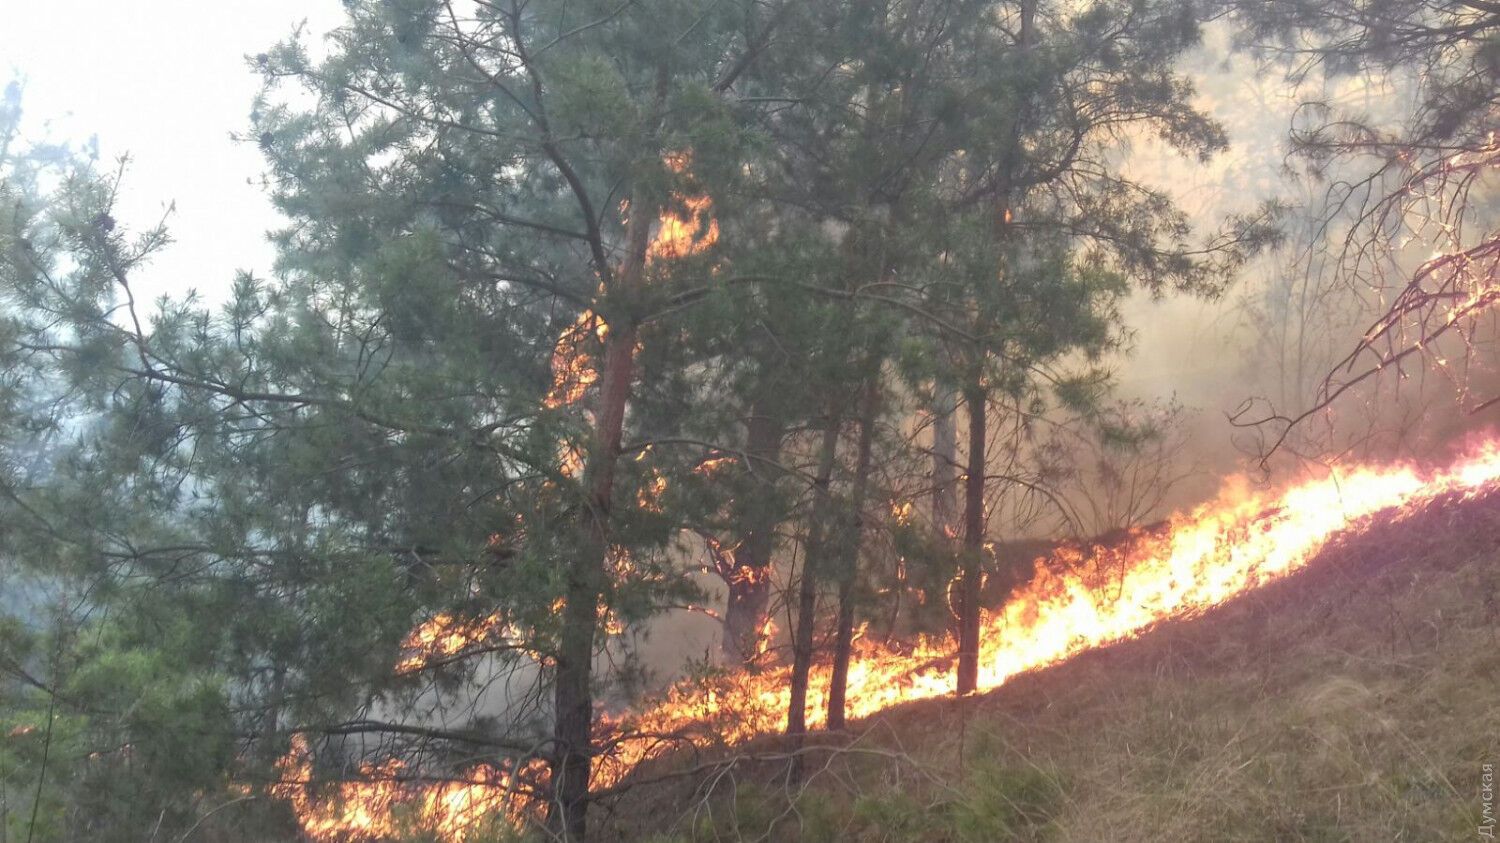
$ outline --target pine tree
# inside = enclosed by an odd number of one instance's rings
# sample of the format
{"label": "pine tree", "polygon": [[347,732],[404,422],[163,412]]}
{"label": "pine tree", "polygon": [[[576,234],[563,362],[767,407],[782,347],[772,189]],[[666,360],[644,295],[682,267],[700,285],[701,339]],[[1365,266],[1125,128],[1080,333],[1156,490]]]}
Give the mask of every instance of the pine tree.
{"label": "pine tree", "polygon": [[[241,274],[220,307],[189,297],[148,306],[132,291],[168,235],[164,224],[138,231],[114,216],[118,178],[81,163],[54,186],[7,161],[0,269],[6,306],[0,410],[6,417],[5,550],[80,587],[111,617],[87,627],[95,642],[26,634],[24,668],[51,644],[73,659],[35,688],[85,726],[142,748],[152,774],[130,805],[279,775],[277,759],[310,740],[326,753],[423,755],[423,775],[457,775],[476,754],[517,775],[516,791],[547,806],[555,833],[584,838],[591,773],[601,750],[594,704],[621,675],[595,670],[602,651],[626,645],[612,632],[697,595],[680,537],[703,534],[734,553],[728,576],[755,571],[725,631],[739,658],[757,647],[779,532],[801,535],[789,733],[801,734],[822,593],[834,590],[834,673],[847,671],[881,426],[901,410],[903,389],[966,397],[970,424],[960,688],[973,686],[990,408],[998,395],[1016,406],[1045,394],[1080,407],[1097,395],[1098,376],[1068,377],[1068,364],[1116,346],[1121,325],[1113,304],[1129,285],[1206,291],[1263,232],[1251,226],[1195,252],[1188,223],[1160,194],[1119,178],[1106,145],[1127,125],[1155,130],[1191,153],[1222,145],[1170,63],[1197,35],[1171,3],[1083,11],[990,3],[485,3],[462,10],[439,0],[352,2],[323,59],[296,37],[252,62],[267,81],[247,136],[267,157],[267,188],[286,218],[272,275]],[[432,725],[496,668],[537,693],[517,693],[505,713]],[[44,437],[63,440],[42,477],[17,470],[17,459]],[[211,748],[197,765],[172,764],[188,734]],[[154,672],[156,695],[133,709],[121,695],[145,692]],[[178,799],[170,818],[188,826],[192,811]],[[90,720],[80,699],[111,703]],[[141,837],[135,815],[118,833]]]}
{"label": "pine tree", "polygon": [[1163,192],[1125,178],[1107,150],[1124,132],[1154,133],[1187,154],[1205,158],[1226,145],[1221,130],[1192,105],[1192,85],[1177,73],[1174,61],[1199,38],[1187,6],[1172,2],[1067,9],[1027,0],[998,9],[1001,26],[972,28],[963,50],[954,52],[952,101],[967,117],[955,135],[942,186],[928,214],[940,221],[947,241],[922,296],[922,307],[946,319],[931,348],[942,355],[916,364],[940,381],[935,393],[959,392],[969,418],[958,595],[958,692],[974,691],[978,670],[980,587],[985,563],[989,414],[993,395],[1024,407],[1049,389],[1064,403],[1080,406],[1097,400],[1106,381],[1102,370],[1089,364],[1121,343],[1117,301],[1133,283],[1157,292],[1166,289],[1213,294],[1243,259],[1274,235],[1267,223],[1275,209],[1263,208],[1234,220],[1202,248],[1190,243],[1194,228]]}

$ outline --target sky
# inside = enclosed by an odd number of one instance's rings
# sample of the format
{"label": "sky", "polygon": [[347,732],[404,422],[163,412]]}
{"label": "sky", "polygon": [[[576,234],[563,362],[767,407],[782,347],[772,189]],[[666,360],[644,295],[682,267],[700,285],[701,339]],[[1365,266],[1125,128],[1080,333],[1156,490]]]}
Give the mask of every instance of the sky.
{"label": "sky", "polygon": [[23,82],[23,133],[82,142],[96,134],[103,163],[128,153],[131,159],[117,218],[140,229],[154,224],[172,202],[177,208],[169,224],[176,242],[158,257],[139,283],[148,295],[196,289],[211,299],[223,299],[238,268],[267,274],[273,254],[264,233],[277,225],[277,215],[255,181],[263,167],[257,147],[231,140],[231,133],[244,130],[259,81],[247,66],[244,56],[264,52],[303,22],[314,38],[332,28],[343,18],[339,0],[0,0],[0,87],[14,77]]}

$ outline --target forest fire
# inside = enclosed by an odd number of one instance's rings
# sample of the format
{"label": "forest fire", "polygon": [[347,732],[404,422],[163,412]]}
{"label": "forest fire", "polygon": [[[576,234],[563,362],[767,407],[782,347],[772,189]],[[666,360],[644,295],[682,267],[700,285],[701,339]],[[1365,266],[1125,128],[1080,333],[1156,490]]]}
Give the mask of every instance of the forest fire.
{"label": "forest fire", "polygon": [[[1300,569],[1335,535],[1375,516],[1397,521],[1444,495],[1472,496],[1500,485],[1500,441],[1491,440],[1444,470],[1428,474],[1409,466],[1349,468],[1275,492],[1251,491],[1244,482],[1229,482],[1216,500],[1170,519],[1168,526],[1087,556],[1074,547],[1034,561],[1029,577],[998,610],[985,615],[979,678],[980,691],[996,689],[1014,676],[1059,662],[1079,653],[1131,638],[1164,620],[1192,616]],[[607,787],[623,780],[638,764],[666,751],[661,734],[703,735],[732,745],[781,730],[788,702],[788,670],[735,674],[708,688],[683,686],[671,690],[655,706],[601,723],[601,741],[612,748],[596,760],[595,787]],[[299,788],[288,797],[308,834],[318,840],[378,838],[389,825],[392,804],[420,804],[419,813],[448,840],[463,840],[461,829],[498,810],[515,819],[527,810],[502,794],[509,781],[499,770],[481,769],[471,790],[440,783],[397,793],[387,781],[354,782],[343,785],[335,803],[314,802]],[[917,640],[897,651],[860,639],[848,674],[848,717],[859,719],[906,702],[953,695],[952,645],[944,638]],[[816,666],[810,680],[808,722],[813,728],[825,723],[830,669]],[[305,744],[283,760],[285,778],[305,782]],[[429,636],[439,651],[450,634],[465,637],[467,630]],[[389,770],[371,766],[366,775],[389,779]]]}
{"label": "forest fire", "polygon": [[361,766],[359,779],[337,783],[332,792],[314,790],[311,759],[306,739],[299,735],[294,738],[291,750],[277,764],[279,780],[271,789],[272,795],[287,802],[293,809],[306,836],[315,841],[365,840],[385,839],[406,832],[426,832],[442,840],[460,843],[498,821],[517,822],[522,802],[516,798],[511,772],[486,764],[467,769],[464,780],[412,782],[403,762],[397,759]]}
{"label": "forest fire", "polygon": [[[532,3],[342,0],[300,24],[261,3],[230,27],[133,3],[124,18],[15,3],[0,14],[0,52],[20,57],[0,87],[0,828],[29,840],[641,840],[661,837],[965,839],[1087,838],[1103,825],[1146,839],[1218,839],[1227,827],[1342,839],[1453,837],[1479,820],[1474,788],[1477,724],[1490,715],[1500,515],[1500,0],[905,3]],[[82,58],[130,73],[148,108],[108,109]],[[237,74],[180,87],[182,73]]]}
{"label": "forest fire", "polygon": [[396,666],[397,674],[409,674],[439,662],[463,657],[499,637],[503,637],[504,620],[497,614],[475,619],[461,619],[447,613],[440,613],[412,630],[402,642],[403,656]]}
{"label": "forest fire", "polygon": [[[1395,520],[1437,497],[1450,493],[1475,494],[1500,482],[1500,442],[1492,441],[1442,472],[1426,475],[1409,466],[1351,468],[1274,493],[1248,491],[1242,482],[1231,482],[1216,500],[1170,519],[1169,528],[1101,551],[1087,563],[1076,549],[1034,561],[1030,576],[998,611],[986,613],[979,664],[979,690],[993,690],[1015,675],[1053,664],[1083,651],[1131,638],[1162,620],[1191,616],[1300,569],[1336,534],[1379,512]],[[945,639],[924,639],[896,653],[866,642],[851,664],[848,682],[848,717],[862,718],[901,703],[953,694],[952,645]],[[781,728],[788,697],[786,670],[745,677],[735,684],[735,699],[672,693],[663,703],[627,722],[629,727],[658,734],[691,729],[701,721],[731,710],[734,716],[716,721],[724,740],[734,743]],[[826,665],[814,669],[808,693],[810,727],[824,722],[829,673]]]}

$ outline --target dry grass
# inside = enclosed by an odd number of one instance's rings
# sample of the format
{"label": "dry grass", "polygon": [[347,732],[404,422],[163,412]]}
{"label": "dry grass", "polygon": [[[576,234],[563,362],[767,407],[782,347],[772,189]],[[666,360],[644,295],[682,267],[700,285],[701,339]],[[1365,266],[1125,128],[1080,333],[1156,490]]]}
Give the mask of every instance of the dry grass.
{"label": "dry grass", "polygon": [[[808,781],[793,789],[785,784],[783,759],[749,760],[630,790],[599,809],[596,824],[605,839],[862,841],[1469,840],[1478,839],[1480,764],[1500,760],[1500,495],[1485,500],[1443,503],[1408,519],[1344,539],[1302,573],[1197,619],[1163,625],[1141,638],[1014,681],[984,697],[913,704],[864,722],[855,737],[830,738],[807,754]],[[765,757],[778,751],[774,738],[746,751]],[[641,773],[646,779],[668,771],[664,767]]]}

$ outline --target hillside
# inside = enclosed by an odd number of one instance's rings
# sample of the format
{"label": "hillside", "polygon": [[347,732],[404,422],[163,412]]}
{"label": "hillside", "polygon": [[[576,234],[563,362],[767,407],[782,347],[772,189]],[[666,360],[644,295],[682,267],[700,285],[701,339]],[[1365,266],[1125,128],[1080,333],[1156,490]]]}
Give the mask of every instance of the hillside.
{"label": "hillside", "polygon": [[642,771],[596,810],[602,839],[823,841],[1160,840],[1479,840],[1481,767],[1500,759],[1500,493],[1473,499],[1442,498],[1397,521],[1381,513],[1328,545],[1305,570],[1193,619],[1163,623],[1137,638],[1013,680],[994,692],[964,700],[929,700],[886,711],[806,750],[806,781],[789,788],[783,748],[772,738],[744,746],[738,758],[677,757]]}

